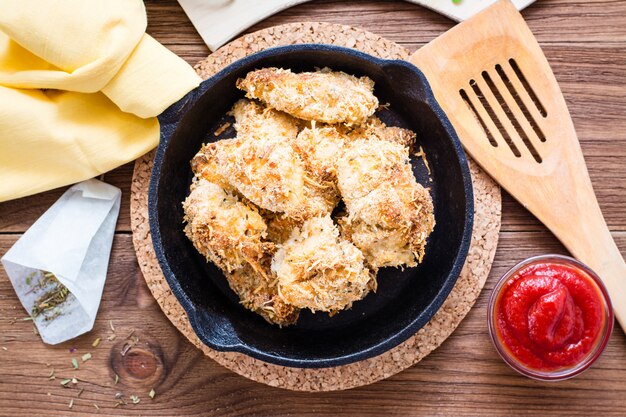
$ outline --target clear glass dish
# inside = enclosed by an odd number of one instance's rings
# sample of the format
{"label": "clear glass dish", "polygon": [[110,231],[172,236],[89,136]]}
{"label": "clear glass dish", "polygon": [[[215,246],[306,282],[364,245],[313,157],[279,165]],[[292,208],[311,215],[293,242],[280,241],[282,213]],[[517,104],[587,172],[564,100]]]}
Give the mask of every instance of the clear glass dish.
{"label": "clear glass dish", "polygon": [[[552,254],[546,254],[529,258],[517,264],[502,276],[492,292],[488,306],[488,326],[490,336],[496,350],[505,362],[512,368],[523,375],[537,380],[550,381],[562,380],[570,378],[581,373],[590,367],[600,356],[607,344],[613,328],[614,318],[613,311],[609,295],[600,278],[588,267],[575,259],[567,256]],[[496,328],[497,318],[497,305],[506,283],[519,271],[523,268],[536,263],[562,264],[574,268],[582,275],[588,278],[591,283],[595,285],[603,300],[604,324],[598,335],[590,352],[579,361],[570,366],[548,371],[536,369],[529,367],[516,358],[502,341]]]}

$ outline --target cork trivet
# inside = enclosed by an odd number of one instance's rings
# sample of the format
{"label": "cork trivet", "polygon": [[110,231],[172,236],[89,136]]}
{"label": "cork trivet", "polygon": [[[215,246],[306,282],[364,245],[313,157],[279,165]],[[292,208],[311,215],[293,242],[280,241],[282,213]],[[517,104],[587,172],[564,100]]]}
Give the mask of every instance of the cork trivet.
{"label": "cork trivet", "polygon": [[[272,386],[301,391],[327,391],[347,389],[365,385],[387,378],[415,364],[443,343],[470,310],[484,285],[494,258],[501,222],[501,199],[499,186],[471,160],[470,164],[475,198],[475,216],[472,241],[467,259],[458,281],[441,308],[427,325],[401,345],[377,357],[344,366],[321,369],[289,368],[266,363],[239,353],[217,352],[204,345],[196,336],[183,309],[171,291],[161,271],[153,249],[148,222],[148,195],[149,181],[154,151],[138,159],[135,164],[131,193],[131,222],[133,233],[133,241],[140,267],[150,290],[167,317],[190,341],[216,362],[247,378]],[[369,54],[389,59],[407,59],[410,53],[399,45],[362,29],[342,25],[322,23],[295,23],[268,28],[242,37],[222,47],[196,66],[197,72],[205,79],[236,60],[255,52],[275,46],[303,43],[326,43],[357,49]]]}

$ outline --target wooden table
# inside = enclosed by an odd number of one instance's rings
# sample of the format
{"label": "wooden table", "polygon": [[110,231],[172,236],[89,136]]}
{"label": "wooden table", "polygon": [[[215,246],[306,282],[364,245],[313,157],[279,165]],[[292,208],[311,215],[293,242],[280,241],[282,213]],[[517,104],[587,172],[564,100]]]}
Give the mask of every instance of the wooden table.
{"label": "wooden table", "polygon": [[[75,340],[55,347],[44,345],[33,331],[32,322],[19,320],[26,316],[4,272],[0,274],[0,416],[89,415],[169,415],[262,416],[277,415],[310,416],[453,415],[457,416],[538,414],[545,415],[626,415],[626,337],[617,327],[603,356],[589,371],[572,380],[556,383],[537,382],[517,375],[499,359],[488,338],[485,315],[487,299],[496,279],[510,266],[528,256],[550,252],[567,253],[557,240],[509,195],[503,194],[503,221],[500,242],[489,280],[477,303],[460,327],[439,349],[416,366],[382,382],[350,391],[312,394],[290,392],[254,383],[225,369],[204,356],[176,331],[160,310],[143,281],[132,246],[129,219],[129,200],[132,162],[106,174],[105,180],[123,189],[123,202],[117,228],[106,286],[94,331]],[[623,255],[626,251],[626,2],[617,0],[576,1],[572,0],[541,0],[523,13],[544,50],[559,81],[575,123],[600,205]],[[315,20],[360,26],[415,50],[452,26],[453,22],[421,7],[398,1],[369,1],[349,2],[325,0],[297,6],[263,22],[250,30],[296,21]],[[150,34],[192,64],[210,53],[175,0],[151,0],[147,2]],[[0,204],[0,254],[4,254],[20,236],[66,189],[62,189]],[[74,371],[70,359],[90,351],[92,358]],[[131,331],[139,342],[124,357],[120,354]],[[79,381],[65,389],[59,381],[74,377]],[[116,407],[116,393],[122,393],[128,404]],[[137,395],[141,402],[132,405],[129,396]],[[103,339],[96,348],[91,345],[96,338]],[[157,395],[152,400],[148,394],[153,387]],[[56,380],[49,378],[53,368]]]}

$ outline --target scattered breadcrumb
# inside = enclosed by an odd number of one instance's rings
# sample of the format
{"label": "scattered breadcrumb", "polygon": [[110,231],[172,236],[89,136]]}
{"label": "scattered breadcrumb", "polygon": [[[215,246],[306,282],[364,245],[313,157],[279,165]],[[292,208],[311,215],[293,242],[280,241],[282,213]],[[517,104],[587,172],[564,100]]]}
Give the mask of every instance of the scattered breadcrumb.
{"label": "scattered breadcrumb", "polygon": [[225,122],[227,123],[222,124],[214,133],[215,136],[219,136],[231,126],[231,123],[229,122]]}

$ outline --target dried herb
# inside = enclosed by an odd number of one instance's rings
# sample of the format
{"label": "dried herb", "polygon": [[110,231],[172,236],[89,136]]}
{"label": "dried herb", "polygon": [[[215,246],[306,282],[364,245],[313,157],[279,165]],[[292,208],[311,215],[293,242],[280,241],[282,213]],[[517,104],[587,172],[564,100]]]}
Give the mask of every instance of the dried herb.
{"label": "dried herb", "polygon": [[68,385],[71,381],[71,379],[63,379],[60,383],[62,386],[67,387]]}
{"label": "dried herb", "polygon": [[[116,403],[114,406],[114,408],[115,408],[121,405],[127,405],[127,403],[124,399],[120,397],[120,398]],[[116,397],[117,399],[117,396]]]}
{"label": "dried herb", "polygon": [[59,282],[57,278],[52,273],[43,271],[43,276],[33,288],[33,291],[42,292],[37,297],[31,310],[32,319],[44,314],[46,320],[51,320],[57,317],[61,314],[61,310],[58,307],[67,301],[68,297],[70,294],[69,289]]}
{"label": "dried herb", "polygon": [[132,347],[132,344],[128,343],[125,343],[122,348],[120,354],[121,352],[121,356],[125,356]]}
{"label": "dried herb", "polygon": [[151,399],[155,399],[154,398],[156,394],[155,390],[153,389],[151,389],[149,393],[150,394],[148,394]]}
{"label": "dried herb", "polygon": [[30,286],[32,282],[32,278],[36,275],[37,271],[32,271],[25,279],[25,281],[28,286]]}
{"label": "dried herb", "polygon": [[74,385],[78,384],[78,380],[74,377],[71,381],[73,385]]}
{"label": "dried herb", "polygon": [[1,348],[5,351],[8,351],[8,348],[4,346]]}
{"label": "dried herb", "polygon": [[129,397],[131,400],[133,404],[138,404],[140,402],[140,398],[138,396],[134,395],[130,395],[130,397]]}
{"label": "dried herb", "polygon": [[111,319],[109,323],[110,325],[110,327],[113,332],[115,332],[115,328],[113,324],[113,322]]}
{"label": "dried herb", "polygon": [[95,403],[93,403],[94,407],[98,410],[101,408]]}
{"label": "dried herb", "polygon": [[96,338],[92,344],[92,347],[97,347],[100,343],[101,339],[99,338],[97,338],[97,340]]}
{"label": "dried herb", "polygon": [[55,380],[55,378],[56,378],[54,369],[52,369],[48,377],[50,381],[51,380]]}
{"label": "dried herb", "polygon": [[74,403],[74,399],[71,399],[69,403],[68,408],[72,409],[70,408],[72,408]]}
{"label": "dried herb", "polygon": [[78,397],[80,397],[81,393],[82,394],[84,390],[84,388],[81,388],[78,393],[77,396]]}
{"label": "dried herb", "polygon": [[82,362],[86,362],[88,360],[92,358],[92,357],[91,353],[87,353],[83,355],[82,354],[81,360],[82,358]]}
{"label": "dried herb", "polygon": [[72,364],[75,369],[79,369],[79,367],[78,362],[76,358],[72,358],[71,362]]}
{"label": "dried herb", "polygon": [[114,384],[117,385],[120,379],[120,377],[116,374],[115,373]]}

